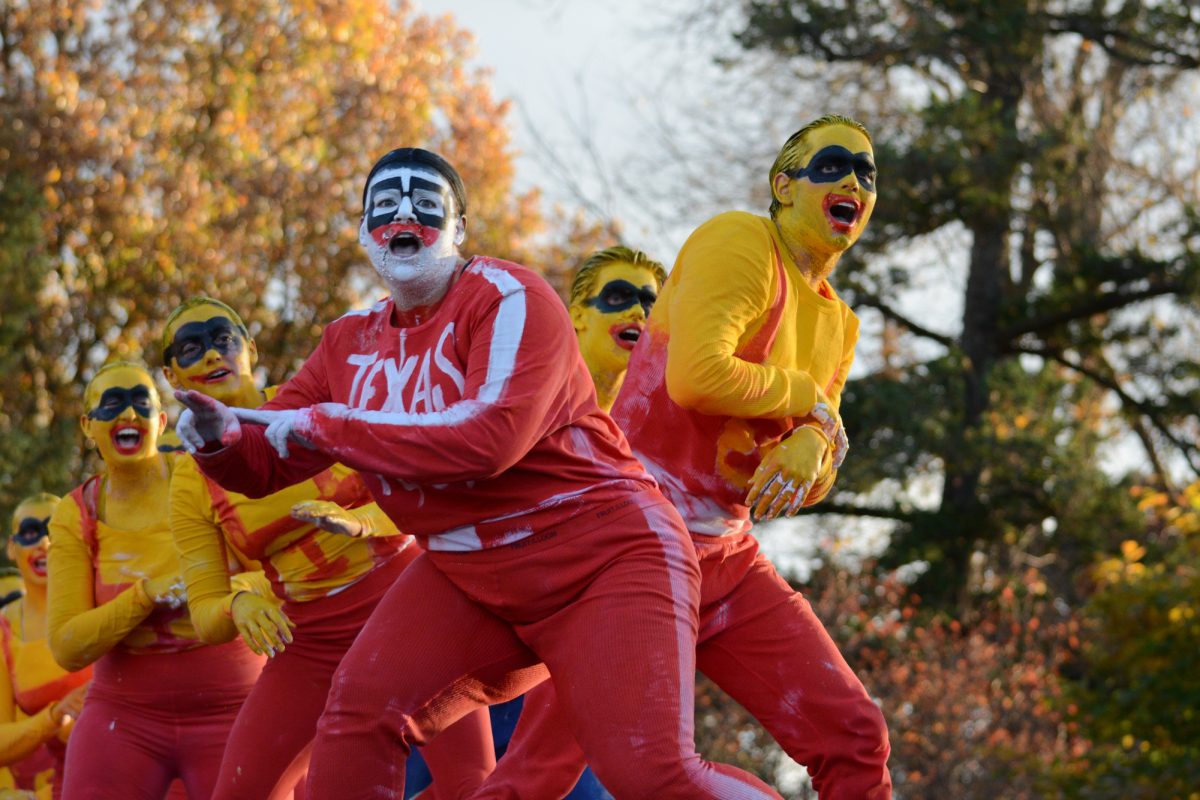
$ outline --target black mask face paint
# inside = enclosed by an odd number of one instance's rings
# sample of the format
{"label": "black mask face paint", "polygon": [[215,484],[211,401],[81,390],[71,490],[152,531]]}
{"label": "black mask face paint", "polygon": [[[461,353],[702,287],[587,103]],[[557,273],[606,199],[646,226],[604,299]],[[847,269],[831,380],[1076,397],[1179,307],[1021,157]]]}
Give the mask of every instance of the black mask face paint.
{"label": "black mask face paint", "polygon": [[853,172],[864,191],[875,193],[876,168],[871,154],[867,152],[853,153],[840,145],[832,145],[822,149],[812,156],[807,166],[790,171],[786,173],[793,178],[807,177],[812,183],[831,183],[839,181]]}
{"label": "black mask face paint", "polygon": [[29,547],[36,544],[49,534],[48,527],[49,517],[41,519],[34,517],[27,517],[20,521],[17,532],[11,536],[14,543],[22,547]]}
{"label": "black mask face paint", "polygon": [[382,179],[371,185],[368,198],[366,222],[367,230],[371,232],[394,221],[401,208],[409,209],[419,225],[445,231],[452,220],[453,201],[451,192],[439,183],[411,173],[408,179],[409,188],[405,191],[403,178],[399,176]]}
{"label": "black mask face paint", "polygon": [[594,307],[602,313],[617,313],[628,309],[637,304],[641,305],[648,316],[657,299],[657,293],[648,286],[639,288],[625,280],[613,280],[606,284],[595,297],[585,301],[586,305]]}
{"label": "black mask face paint", "polygon": [[104,421],[112,421],[122,414],[126,408],[132,406],[137,414],[148,419],[153,411],[152,393],[150,388],[141,384],[130,388],[120,387],[111,387],[103,392],[95,408],[89,411],[87,415],[89,419]]}
{"label": "black mask face paint", "polygon": [[190,322],[177,329],[171,344],[163,351],[163,363],[169,365],[174,358],[179,367],[188,367],[198,362],[210,350],[215,350],[223,356],[228,357],[236,356],[242,350],[242,337],[235,323],[227,317],[217,315],[204,322]]}

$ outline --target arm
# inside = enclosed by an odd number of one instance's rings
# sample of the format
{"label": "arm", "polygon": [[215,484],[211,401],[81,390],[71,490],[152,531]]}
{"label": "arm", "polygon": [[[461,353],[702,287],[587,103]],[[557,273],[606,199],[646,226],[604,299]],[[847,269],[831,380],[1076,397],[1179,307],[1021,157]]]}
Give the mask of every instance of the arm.
{"label": "arm", "polygon": [[[829,388],[827,395],[833,412],[837,416],[840,428],[840,406],[843,390],[853,363],[859,330],[858,318],[847,308],[845,312],[844,325],[844,345],[843,356],[833,383]],[[805,498],[803,505],[807,507],[821,502],[831,491],[836,480],[838,468],[834,466],[834,459],[829,457],[824,459],[820,473]]]}
{"label": "arm", "polygon": [[757,218],[739,215],[724,215],[700,227],[685,244],[679,259],[680,278],[671,287],[669,314],[670,333],[666,371],[666,387],[671,399],[681,406],[706,414],[747,418],[778,418],[807,415],[821,398],[820,389],[808,372],[746,361],[735,354],[750,327],[765,315],[774,299],[773,277],[776,272],[772,239]]}
{"label": "arm", "polygon": [[[57,733],[60,721],[55,720],[52,703],[35,715],[19,719],[11,681],[6,648],[0,649],[0,766],[5,766],[18,762],[33,752]],[[7,625],[7,621],[0,621],[0,625]]]}
{"label": "arm", "polygon": [[[317,451],[300,447],[291,448],[290,457],[282,458],[267,440],[263,426],[231,422],[223,414],[234,412],[216,401],[194,392],[176,393],[177,397],[199,420],[203,406],[216,410],[204,422],[217,427],[205,431],[208,445],[192,453],[198,466],[224,488],[255,498],[260,498],[310,478],[331,466],[334,460]],[[324,364],[325,338],[320,343],[295,376],[282,386],[274,398],[264,406],[264,410],[292,410],[327,401],[330,397]],[[183,438],[185,421],[182,416],[178,428]]]}
{"label": "arm", "polygon": [[180,463],[172,477],[170,493],[170,518],[172,534],[180,554],[180,561],[187,590],[187,601],[191,620],[200,638],[207,643],[216,644],[231,641],[238,633],[230,615],[230,608],[235,592],[231,586],[227,563],[227,554],[222,531],[212,519],[212,503],[202,478],[192,464]]}
{"label": "arm", "polygon": [[82,537],[80,511],[73,499],[68,497],[58,504],[50,522],[50,548],[48,591],[48,615],[49,647],[56,661],[67,671],[77,671],[92,663],[113,648],[151,613],[155,604],[145,585],[147,579],[141,579],[110,601],[96,608],[94,596],[94,577],[92,555]]}
{"label": "arm", "polygon": [[510,274],[501,272],[502,296],[460,328],[469,343],[463,398],[436,412],[368,411],[332,403],[322,403],[299,412],[294,431],[348,467],[416,483],[431,484],[496,477],[518,461],[557,424],[565,385],[580,365],[571,324],[563,305],[548,286],[519,284]]}
{"label": "arm", "polygon": [[301,501],[293,506],[290,513],[293,518],[309,523],[327,532],[354,537],[382,537],[404,535],[374,501],[357,508],[345,508],[331,501],[323,500]]}

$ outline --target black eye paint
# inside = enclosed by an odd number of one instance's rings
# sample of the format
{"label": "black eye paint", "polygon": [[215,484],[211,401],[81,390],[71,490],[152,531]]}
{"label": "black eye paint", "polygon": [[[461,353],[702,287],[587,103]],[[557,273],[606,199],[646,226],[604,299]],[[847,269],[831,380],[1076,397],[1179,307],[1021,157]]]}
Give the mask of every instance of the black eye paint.
{"label": "black eye paint", "polygon": [[594,307],[602,313],[617,313],[628,309],[640,304],[648,317],[657,299],[657,293],[648,286],[639,288],[627,280],[614,280],[606,284],[595,297],[585,301],[586,305]]}
{"label": "black eye paint", "polygon": [[[449,190],[437,182],[425,179],[414,174],[409,176],[409,190],[405,190],[400,176],[379,180],[370,187],[367,209],[367,230],[371,231],[394,221],[404,199],[408,199],[411,204],[413,216],[420,225],[441,230],[447,228],[447,221],[453,217],[448,213],[453,207],[452,195]],[[426,193],[436,195],[441,198],[441,212],[421,208],[421,199]],[[377,194],[387,190],[394,192],[395,204],[377,209]]]}
{"label": "black eye paint", "polygon": [[864,190],[875,193],[876,168],[871,155],[865,151],[856,154],[839,145],[832,145],[822,149],[812,156],[807,166],[790,171],[786,173],[793,178],[807,177],[812,183],[831,183],[839,181],[853,172]]}
{"label": "black eye paint", "polygon": [[29,547],[36,544],[49,533],[48,528],[49,517],[41,519],[34,517],[28,517],[22,519],[19,523],[17,532],[12,535],[12,539],[18,546]]}
{"label": "black eye paint", "polygon": [[232,356],[238,354],[242,347],[242,338],[234,322],[223,316],[215,316],[204,322],[190,322],[178,328],[171,343],[163,352],[163,363],[169,365],[174,358],[179,367],[188,367],[200,361],[208,350],[212,349],[224,356]]}
{"label": "black eye paint", "polygon": [[151,389],[141,383],[131,388],[119,387],[111,387],[102,393],[95,408],[89,411],[87,415],[89,419],[104,421],[112,421],[121,415],[126,409],[132,406],[137,414],[145,418],[149,418],[153,409]]}

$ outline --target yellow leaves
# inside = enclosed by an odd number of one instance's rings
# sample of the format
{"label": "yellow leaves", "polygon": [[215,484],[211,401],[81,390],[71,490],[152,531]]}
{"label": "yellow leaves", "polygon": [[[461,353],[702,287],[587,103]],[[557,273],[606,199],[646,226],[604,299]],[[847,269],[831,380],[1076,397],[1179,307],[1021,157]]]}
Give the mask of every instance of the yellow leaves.
{"label": "yellow leaves", "polygon": [[1124,540],[1121,545],[1121,551],[1123,559],[1129,563],[1138,562],[1145,556],[1146,552],[1144,547],[1134,540]]}

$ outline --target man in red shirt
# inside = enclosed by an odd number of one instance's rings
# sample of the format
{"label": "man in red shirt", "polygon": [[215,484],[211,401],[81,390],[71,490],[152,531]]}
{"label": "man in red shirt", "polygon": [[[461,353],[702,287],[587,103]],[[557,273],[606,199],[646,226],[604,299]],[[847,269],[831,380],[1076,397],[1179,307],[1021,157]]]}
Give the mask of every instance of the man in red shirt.
{"label": "man in red shirt", "polygon": [[617,798],[780,798],[771,788],[739,770],[702,761],[694,750],[692,711],[699,572],[682,520],[638,463],[616,425],[599,408],[565,308],[546,282],[525,267],[486,257],[463,258],[458,251],[465,236],[465,191],[454,168],[433,153],[408,147],[383,156],[367,177],[360,241],[392,295],[367,310],[351,312],[328,326],[315,352],[271,401],[258,410],[231,409],[196,392],[176,394],[187,407],[177,429],[203,470],[225,488],[260,497],[340,462],[360,471],[380,506],[427,549],[385,595],[338,669],[309,767],[312,798],[363,797],[404,789],[403,757],[471,709],[517,696],[550,672],[572,730],[599,778]]}

